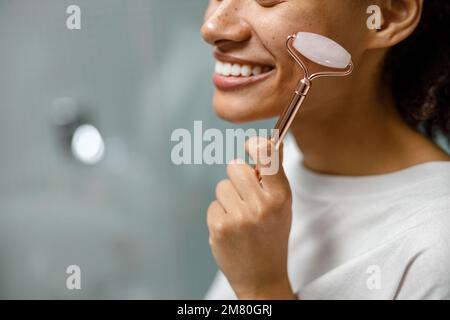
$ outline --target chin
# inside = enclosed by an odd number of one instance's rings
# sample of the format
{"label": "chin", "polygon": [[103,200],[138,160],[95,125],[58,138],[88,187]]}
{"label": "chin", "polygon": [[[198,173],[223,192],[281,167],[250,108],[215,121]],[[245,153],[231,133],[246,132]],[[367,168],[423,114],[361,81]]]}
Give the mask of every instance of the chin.
{"label": "chin", "polygon": [[218,117],[226,121],[237,124],[240,124],[269,119],[278,115],[278,112],[273,112],[274,108],[273,106],[269,106],[258,100],[240,97],[233,98],[229,96],[227,97],[216,91],[213,102],[214,110]]}

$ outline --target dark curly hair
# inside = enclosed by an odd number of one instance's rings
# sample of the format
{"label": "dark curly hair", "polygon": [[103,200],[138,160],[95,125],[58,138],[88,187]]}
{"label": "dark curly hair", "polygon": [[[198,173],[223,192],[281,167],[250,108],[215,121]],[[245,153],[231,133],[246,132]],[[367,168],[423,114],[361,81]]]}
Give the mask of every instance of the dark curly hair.
{"label": "dark curly hair", "polygon": [[386,74],[396,102],[398,110],[405,121],[411,126],[418,129],[431,139],[435,138],[438,133],[450,138],[450,0],[425,0],[422,18],[417,28],[411,36],[391,49],[388,53],[386,61]]}

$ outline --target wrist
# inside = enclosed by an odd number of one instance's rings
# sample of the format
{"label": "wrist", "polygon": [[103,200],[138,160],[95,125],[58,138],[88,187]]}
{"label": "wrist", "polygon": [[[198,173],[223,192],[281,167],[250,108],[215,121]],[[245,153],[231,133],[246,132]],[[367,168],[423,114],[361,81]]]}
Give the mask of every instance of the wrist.
{"label": "wrist", "polygon": [[250,290],[242,290],[236,293],[239,300],[297,300],[297,298],[293,291],[288,279],[283,281],[259,286]]}

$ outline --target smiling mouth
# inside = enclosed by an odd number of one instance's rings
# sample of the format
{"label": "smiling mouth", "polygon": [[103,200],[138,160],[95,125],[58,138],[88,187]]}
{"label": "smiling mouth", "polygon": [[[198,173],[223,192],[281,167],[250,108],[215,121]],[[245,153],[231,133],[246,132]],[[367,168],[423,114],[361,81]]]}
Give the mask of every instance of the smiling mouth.
{"label": "smiling mouth", "polygon": [[275,68],[269,65],[261,65],[225,56],[219,54],[215,54],[216,58],[215,73],[213,79],[213,81],[216,87],[221,90],[235,90],[267,79],[273,72]]}
{"label": "smiling mouth", "polygon": [[273,68],[269,66],[253,66],[249,64],[242,65],[237,63],[233,64],[225,62],[216,61],[215,69],[215,73],[222,76],[227,77],[247,77],[258,76],[262,74],[270,72]]}

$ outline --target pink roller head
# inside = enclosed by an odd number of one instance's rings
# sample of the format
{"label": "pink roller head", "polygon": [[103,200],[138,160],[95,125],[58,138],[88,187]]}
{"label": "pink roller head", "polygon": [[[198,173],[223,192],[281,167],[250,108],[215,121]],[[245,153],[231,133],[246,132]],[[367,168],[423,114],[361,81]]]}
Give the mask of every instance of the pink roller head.
{"label": "pink roller head", "polygon": [[296,36],[293,47],[305,57],[313,62],[317,63],[317,64],[331,68],[342,69],[348,67],[351,62],[351,54],[336,42],[326,37],[317,34],[305,32],[299,32]]}

